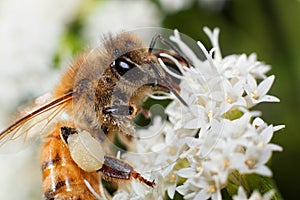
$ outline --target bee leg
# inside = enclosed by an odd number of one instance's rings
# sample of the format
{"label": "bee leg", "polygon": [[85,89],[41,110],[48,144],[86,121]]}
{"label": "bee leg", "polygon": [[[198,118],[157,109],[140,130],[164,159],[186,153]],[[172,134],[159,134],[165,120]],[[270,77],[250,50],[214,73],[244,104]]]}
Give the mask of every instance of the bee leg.
{"label": "bee leg", "polygon": [[102,113],[105,114],[109,114],[119,116],[126,116],[136,114],[137,110],[137,108],[133,106],[129,105],[114,105],[116,106],[111,106],[105,107],[102,109]]}
{"label": "bee leg", "polygon": [[[141,174],[134,170],[132,166],[121,160],[113,157],[108,156],[104,156],[104,162],[102,166],[97,172],[100,172],[108,178],[119,180],[130,180],[133,178],[153,188],[155,184],[154,181],[150,181],[141,176]],[[61,138],[62,136],[64,142],[67,144],[67,139],[70,135],[78,133],[76,129],[74,128],[63,126],[60,131],[61,131]]]}
{"label": "bee leg", "polygon": [[108,178],[120,180],[130,180],[133,178],[151,187],[154,187],[155,185],[154,179],[153,181],[150,181],[141,176],[141,174],[135,171],[132,166],[121,160],[113,157],[108,156],[104,156],[104,163],[101,169],[98,170],[98,172],[100,172]]}
{"label": "bee leg", "polygon": [[148,110],[146,110],[139,106],[123,105],[118,105],[114,106],[104,107],[102,111],[103,111],[103,114],[109,114],[117,116],[121,116],[136,115],[137,113],[141,113],[147,119],[151,117],[151,112]]}
{"label": "bee leg", "polygon": [[68,144],[67,140],[70,135],[78,133],[78,131],[74,128],[69,127],[65,126],[62,126],[60,129],[60,135],[62,139],[65,143],[66,144]]}
{"label": "bee leg", "polygon": [[146,119],[150,119],[151,117],[151,112],[148,110],[141,108],[143,107],[138,106],[137,109],[138,109],[138,113],[141,113]]}

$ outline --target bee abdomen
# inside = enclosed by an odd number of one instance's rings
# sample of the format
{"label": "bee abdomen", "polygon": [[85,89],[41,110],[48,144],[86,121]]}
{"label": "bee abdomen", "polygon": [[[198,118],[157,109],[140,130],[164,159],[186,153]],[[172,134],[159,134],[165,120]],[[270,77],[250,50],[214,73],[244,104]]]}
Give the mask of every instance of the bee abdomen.
{"label": "bee abdomen", "polygon": [[97,172],[86,172],[77,166],[77,165],[72,159],[70,155],[69,150],[65,144],[60,137],[60,127],[62,126],[58,126],[52,133],[48,135],[44,144],[41,151],[41,162],[42,178],[43,186],[44,198],[48,200],[77,200],[82,199],[93,200],[98,198],[92,193],[90,188],[86,185],[85,181],[89,183],[92,189],[95,192],[99,194],[99,178]]}

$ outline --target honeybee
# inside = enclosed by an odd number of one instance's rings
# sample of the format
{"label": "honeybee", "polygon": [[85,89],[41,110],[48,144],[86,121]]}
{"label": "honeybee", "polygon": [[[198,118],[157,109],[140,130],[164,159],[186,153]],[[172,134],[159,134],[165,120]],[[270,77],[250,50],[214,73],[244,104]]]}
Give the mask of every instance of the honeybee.
{"label": "honeybee", "polygon": [[[150,187],[155,187],[155,182],[146,179],[131,166],[122,160],[110,155],[106,155],[105,146],[116,134],[125,135],[129,142],[135,131],[133,121],[139,112],[143,111],[141,105],[149,95],[159,91],[171,91],[182,103],[186,105],[174,83],[168,79],[164,70],[158,63],[159,54],[154,52],[154,46],[158,39],[163,43],[171,48],[173,54],[184,63],[188,63],[184,57],[179,55],[178,50],[167,41],[159,35],[154,36],[149,47],[145,48],[140,38],[133,34],[123,32],[114,36],[110,35],[103,42],[104,46],[101,50],[97,49],[80,54],[63,75],[53,91],[51,100],[24,116],[0,133],[0,148],[9,142],[20,139],[24,142],[29,138],[41,135],[45,137],[41,150],[41,165],[44,199],[96,199],[105,195],[100,189],[101,178],[116,181],[136,179]],[[63,119],[63,115],[68,116]]]}

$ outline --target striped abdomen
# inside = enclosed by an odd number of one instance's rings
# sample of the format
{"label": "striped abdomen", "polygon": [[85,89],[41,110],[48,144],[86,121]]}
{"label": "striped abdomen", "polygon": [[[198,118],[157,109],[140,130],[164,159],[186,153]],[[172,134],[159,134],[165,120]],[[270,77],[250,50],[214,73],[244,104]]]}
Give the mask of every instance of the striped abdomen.
{"label": "striped abdomen", "polygon": [[86,172],[77,166],[70,156],[69,150],[65,143],[61,140],[60,133],[60,125],[59,124],[46,138],[43,146],[41,152],[41,166],[42,174],[43,190],[45,199],[50,200],[58,199],[61,200],[92,200],[97,199],[93,193],[89,189],[84,181],[85,180],[92,186],[93,190],[99,194],[99,175],[95,172]]}

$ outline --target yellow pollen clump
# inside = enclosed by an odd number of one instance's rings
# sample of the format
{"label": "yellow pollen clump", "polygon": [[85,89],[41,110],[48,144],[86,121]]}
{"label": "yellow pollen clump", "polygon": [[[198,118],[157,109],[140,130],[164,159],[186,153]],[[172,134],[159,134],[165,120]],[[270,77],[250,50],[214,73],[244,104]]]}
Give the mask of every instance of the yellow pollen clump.
{"label": "yellow pollen clump", "polygon": [[256,90],[251,93],[251,97],[255,99],[258,99],[259,95],[257,90]]}
{"label": "yellow pollen clump", "polygon": [[176,175],[173,173],[172,172],[169,176],[169,180],[171,183],[175,183],[176,181]]}
{"label": "yellow pollen clump", "polygon": [[176,155],[176,151],[175,147],[168,147],[168,152],[171,156],[175,156]]}
{"label": "yellow pollen clump", "polygon": [[256,145],[259,147],[265,147],[267,145],[265,143],[261,142],[260,142]]}
{"label": "yellow pollen clump", "polygon": [[197,171],[198,173],[202,171],[202,166],[203,165],[199,164],[196,169],[196,173]]}
{"label": "yellow pollen clump", "polygon": [[224,163],[224,167],[225,169],[229,167],[230,165],[230,161],[227,159],[225,159]]}
{"label": "yellow pollen clump", "polygon": [[215,185],[210,185],[206,190],[207,193],[212,193],[216,192],[217,189]]}
{"label": "yellow pollen clump", "polygon": [[213,114],[214,114],[212,110],[210,110],[209,112],[208,110],[207,116],[210,118],[212,118]]}
{"label": "yellow pollen clump", "polygon": [[245,161],[246,166],[247,164],[248,169],[253,169],[253,168],[257,162],[255,162],[257,161],[253,159],[249,159]]}
{"label": "yellow pollen clump", "polygon": [[205,100],[200,97],[198,97],[197,102],[197,104],[201,105],[205,105]]}
{"label": "yellow pollen clump", "polygon": [[195,147],[193,151],[193,155],[198,156],[199,156],[201,152],[199,148],[197,147]]}
{"label": "yellow pollen clump", "polygon": [[233,102],[231,98],[226,94],[225,97],[226,102],[230,104],[232,104],[232,102]]}

